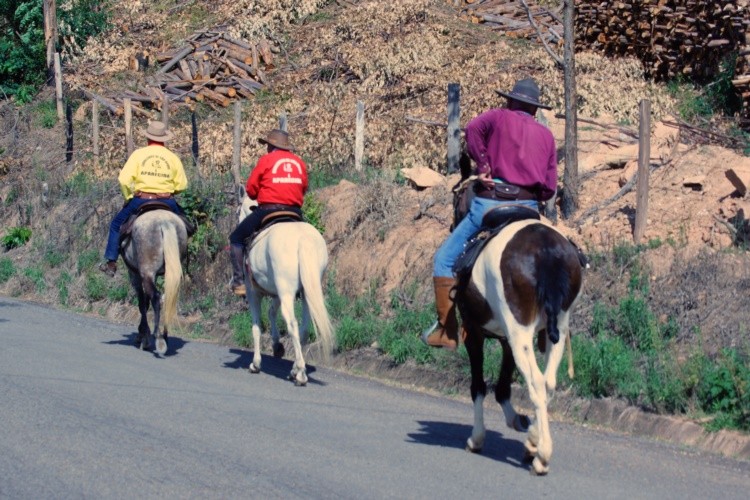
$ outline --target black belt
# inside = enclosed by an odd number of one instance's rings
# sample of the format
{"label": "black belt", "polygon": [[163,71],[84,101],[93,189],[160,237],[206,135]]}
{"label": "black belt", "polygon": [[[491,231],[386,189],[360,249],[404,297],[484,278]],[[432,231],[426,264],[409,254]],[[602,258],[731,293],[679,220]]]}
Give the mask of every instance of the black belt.
{"label": "black belt", "polygon": [[496,183],[493,189],[486,188],[481,182],[477,182],[475,188],[475,192],[478,197],[500,201],[525,200],[538,200],[537,194],[523,187],[506,183]]}
{"label": "black belt", "polygon": [[258,208],[266,210],[299,210],[301,207],[295,205],[275,204],[259,204]]}

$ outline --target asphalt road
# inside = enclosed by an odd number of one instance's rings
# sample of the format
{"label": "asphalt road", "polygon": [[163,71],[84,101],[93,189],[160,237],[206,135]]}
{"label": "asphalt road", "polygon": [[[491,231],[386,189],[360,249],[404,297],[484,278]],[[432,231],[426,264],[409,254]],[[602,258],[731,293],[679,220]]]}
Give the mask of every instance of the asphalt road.
{"label": "asphalt road", "polygon": [[135,326],[116,324],[0,297],[0,499],[80,498],[359,498],[485,498],[626,499],[747,498],[750,490],[750,463],[735,461],[659,443],[553,422],[554,452],[548,477],[534,477],[520,460],[524,435],[504,427],[498,407],[488,399],[485,412],[488,436],[483,454],[475,455],[463,451],[471,430],[472,410],[468,403],[395,388],[323,368],[311,369],[309,386],[300,389],[285,379],[292,361],[264,357],[264,372],[253,376],[246,371],[252,352],[174,338],[165,358],[132,348]]}

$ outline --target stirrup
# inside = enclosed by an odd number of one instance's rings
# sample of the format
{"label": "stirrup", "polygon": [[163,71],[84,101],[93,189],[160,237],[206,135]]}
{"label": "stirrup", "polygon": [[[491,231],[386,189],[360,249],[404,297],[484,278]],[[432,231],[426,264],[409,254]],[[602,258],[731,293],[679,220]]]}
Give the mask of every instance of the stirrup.
{"label": "stirrup", "polygon": [[439,322],[440,321],[436,320],[435,321],[431,326],[424,330],[421,336],[421,339],[426,345],[428,336],[434,332],[439,326]]}

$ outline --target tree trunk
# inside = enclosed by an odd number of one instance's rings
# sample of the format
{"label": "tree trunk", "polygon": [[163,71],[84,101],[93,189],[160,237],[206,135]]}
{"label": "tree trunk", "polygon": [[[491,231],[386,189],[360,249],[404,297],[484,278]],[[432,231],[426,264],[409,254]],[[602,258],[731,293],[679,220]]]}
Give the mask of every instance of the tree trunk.
{"label": "tree trunk", "polygon": [[577,149],[577,102],[575,72],[574,31],[575,7],[574,0],[564,0],[564,76],[565,98],[565,167],[561,200],[561,210],[563,218],[570,218],[578,207],[578,195],[579,187]]}

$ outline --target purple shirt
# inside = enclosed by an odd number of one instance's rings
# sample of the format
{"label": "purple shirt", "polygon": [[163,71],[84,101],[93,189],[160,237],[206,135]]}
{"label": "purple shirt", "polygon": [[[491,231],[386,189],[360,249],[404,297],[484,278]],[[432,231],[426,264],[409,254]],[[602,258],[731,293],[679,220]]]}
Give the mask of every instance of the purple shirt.
{"label": "purple shirt", "polygon": [[490,110],[479,115],[468,123],[465,130],[465,136],[469,154],[476,163],[478,173],[490,172],[493,178],[498,178],[537,193],[540,200],[547,200],[554,195],[557,185],[557,158],[555,142],[552,133],[530,115],[521,111],[502,108]]}

